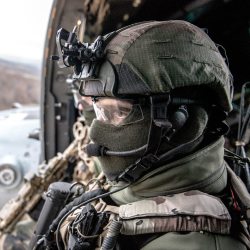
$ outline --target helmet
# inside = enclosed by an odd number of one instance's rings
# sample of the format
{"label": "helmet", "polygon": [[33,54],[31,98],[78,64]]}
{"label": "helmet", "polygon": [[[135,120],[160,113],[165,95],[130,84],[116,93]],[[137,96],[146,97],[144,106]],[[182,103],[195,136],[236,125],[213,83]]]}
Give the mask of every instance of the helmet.
{"label": "helmet", "polygon": [[203,30],[185,21],[178,20],[161,22],[155,21],[141,23],[129,26],[110,34],[105,38],[107,44],[105,49],[106,55],[106,59],[95,73],[91,75],[83,71],[80,91],[81,95],[94,96],[124,97],[131,96],[147,96],[163,94],[184,87],[195,87],[201,92],[206,93],[207,99],[220,107],[226,112],[231,111],[232,107],[231,103],[232,97],[232,76],[223,58],[215,44]]}
{"label": "helmet", "polygon": [[[207,123],[206,113],[199,111],[202,116],[200,123],[202,128],[191,134],[193,137],[172,147],[170,141],[187,120],[189,115],[184,106],[194,103],[207,105],[228,113],[232,108],[232,77],[223,57],[214,43],[203,30],[185,21],[150,21],[129,26],[109,34],[103,38],[105,46],[105,57],[98,61],[90,61],[84,64],[81,73],[80,94],[93,97],[97,102],[95,106],[97,116],[103,121],[108,121],[108,126],[95,122],[90,135],[94,143],[98,142],[97,148],[91,149],[98,156],[113,155],[115,160],[114,167],[110,167],[111,163],[110,158],[103,158],[103,166],[108,165],[115,177],[111,179],[134,182],[152,169],[168,162],[178,156],[190,153],[199,146],[203,139],[203,132]],[[146,104],[145,111],[141,112],[140,102],[146,101],[148,105],[150,98],[150,113]],[[105,134],[112,138],[115,131],[119,138],[119,142],[105,138]],[[179,109],[171,114],[171,103],[179,105]],[[214,123],[216,127],[225,117],[221,116]],[[118,151],[112,151],[108,150],[110,143],[114,143],[111,148],[117,147]],[[97,43],[101,44],[97,41],[89,46],[95,51]],[[116,129],[110,125],[125,125]],[[128,114],[133,114],[133,120],[129,119]],[[113,101],[112,98],[116,100],[118,98],[126,101]],[[192,115],[194,120],[198,120],[197,116]],[[116,167],[123,161],[121,168]],[[120,148],[115,144],[122,144]],[[129,145],[126,150],[124,144]],[[130,155],[141,156],[135,158]],[[222,132],[215,135],[221,136]],[[135,150],[132,145],[137,145]],[[108,100],[102,98],[108,96]]]}

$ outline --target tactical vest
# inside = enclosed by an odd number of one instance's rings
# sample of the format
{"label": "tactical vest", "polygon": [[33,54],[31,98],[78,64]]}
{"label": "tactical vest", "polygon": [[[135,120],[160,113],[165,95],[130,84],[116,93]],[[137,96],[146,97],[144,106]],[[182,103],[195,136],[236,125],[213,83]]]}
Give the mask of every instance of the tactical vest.
{"label": "tactical vest", "polygon": [[[175,232],[179,234],[194,232],[198,234],[205,234],[218,235],[218,237],[226,237],[236,245],[238,250],[250,249],[249,238],[248,232],[242,228],[236,236],[243,244],[232,238],[232,218],[227,208],[220,199],[197,190],[194,190],[173,195],[154,197],[119,206],[111,206],[102,201],[97,203],[95,207],[98,213],[106,213],[110,214],[108,225],[104,228],[102,233],[98,236],[97,250],[100,246],[102,250],[110,249],[110,242],[119,243],[119,238],[121,235],[129,237],[148,235],[146,243],[164,234]],[[67,240],[68,236],[66,227],[69,223],[65,223],[62,230],[61,230],[66,248],[68,244]],[[68,220],[68,222],[74,220],[79,212],[76,211]],[[150,238],[155,234],[157,237]],[[237,187],[238,195],[240,189]],[[168,241],[164,243],[168,246]],[[137,249],[144,249],[140,248],[143,244]],[[239,181],[238,186],[241,185]]]}

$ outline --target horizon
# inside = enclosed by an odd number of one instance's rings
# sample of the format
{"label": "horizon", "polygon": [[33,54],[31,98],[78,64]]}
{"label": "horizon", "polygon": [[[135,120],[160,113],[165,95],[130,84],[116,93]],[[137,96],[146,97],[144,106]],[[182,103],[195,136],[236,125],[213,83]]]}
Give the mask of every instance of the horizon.
{"label": "horizon", "polygon": [[34,58],[26,58],[22,57],[8,56],[8,57],[0,55],[0,62],[11,64],[15,64],[26,65],[34,67],[40,69],[42,66],[42,60]]}

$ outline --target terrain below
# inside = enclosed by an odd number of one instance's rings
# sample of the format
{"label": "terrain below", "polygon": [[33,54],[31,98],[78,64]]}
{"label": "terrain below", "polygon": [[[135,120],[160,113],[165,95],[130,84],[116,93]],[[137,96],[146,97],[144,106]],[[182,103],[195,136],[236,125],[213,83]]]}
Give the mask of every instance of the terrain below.
{"label": "terrain below", "polygon": [[27,105],[28,104],[35,104],[39,103],[40,95],[40,71],[39,66],[21,63],[11,62],[6,60],[0,59],[0,110],[12,108],[13,103],[18,103]]}

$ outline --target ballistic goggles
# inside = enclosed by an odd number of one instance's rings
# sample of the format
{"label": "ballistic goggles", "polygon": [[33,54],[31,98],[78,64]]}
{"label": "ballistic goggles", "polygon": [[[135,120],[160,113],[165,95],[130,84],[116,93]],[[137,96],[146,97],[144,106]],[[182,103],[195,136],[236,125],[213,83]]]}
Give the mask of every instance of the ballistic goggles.
{"label": "ballistic goggles", "polygon": [[99,97],[97,98],[93,98],[93,105],[96,115],[96,119],[108,124],[115,125],[115,126],[131,124],[137,122],[144,119],[142,110],[141,105],[137,103],[133,100],[122,99],[118,99],[106,97]]}

